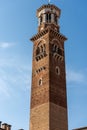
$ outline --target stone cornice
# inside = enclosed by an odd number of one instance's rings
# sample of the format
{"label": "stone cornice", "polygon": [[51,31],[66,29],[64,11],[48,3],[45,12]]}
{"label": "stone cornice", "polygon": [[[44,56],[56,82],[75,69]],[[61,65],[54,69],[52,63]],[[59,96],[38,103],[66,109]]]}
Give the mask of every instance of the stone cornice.
{"label": "stone cornice", "polygon": [[58,31],[54,31],[54,30],[50,28],[46,28],[46,29],[42,31],[39,33],[38,33],[31,38],[31,39],[29,40],[34,41],[40,38],[46,34],[49,33],[50,34],[51,32],[54,36],[58,36],[60,40],[64,41],[68,39],[63,35],[62,34],[57,32]]}
{"label": "stone cornice", "polygon": [[57,11],[61,11],[59,8],[52,4],[48,4],[46,5],[42,5],[38,10],[37,8],[37,13],[43,9],[46,8],[53,8],[51,9],[55,8]]}
{"label": "stone cornice", "polygon": [[48,33],[48,29],[44,29],[46,30],[39,32],[41,33],[38,33],[31,38],[30,40],[33,41],[38,40],[36,39],[40,38],[47,33]]}

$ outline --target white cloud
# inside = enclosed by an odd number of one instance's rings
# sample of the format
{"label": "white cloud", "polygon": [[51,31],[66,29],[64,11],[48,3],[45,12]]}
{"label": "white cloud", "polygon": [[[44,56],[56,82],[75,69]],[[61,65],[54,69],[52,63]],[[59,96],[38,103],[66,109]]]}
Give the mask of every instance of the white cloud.
{"label": "white cloud", "polygon": [[80,72],[72,70],[68,69],[67,68],[66,79],[67,77],[67,82],[70,83],[80,83],[78,84],[84,83],[85,85],[87,78],[86,80],[86,76],[85,72],[80,71],[82,72],[78,71]]}
{"label": "white cloud", "polygon": [[0,42],[0,48],[8,48],[14,45],[14,43],[4,42]]}
{"label": "white cloud", "polygon": [[[21,91],[25,91],[29,90],[28,91],[30,90],[31,82],[31,68],[30,64],[22,63],[22,61],[19,61],[18,63],[17,59],[14,58],[12,59],[5,60],[7,59],[0,60],[3,62],[0,62],[0,95],[5,95],[3,96],[5,97],[4,98],[12,96],[14,93],[14,91],[17,92],[19,91],[20,94]],[[2,96],[0,96],[2,97],[4,97]]]}
{"label": "white cloud", "polygon": [[1,77],[0,80],[0,97],[5,97],[3,96],[10,97],[9,91],[7,86],[8,86],[5,81],[5,79],[4,81]]}

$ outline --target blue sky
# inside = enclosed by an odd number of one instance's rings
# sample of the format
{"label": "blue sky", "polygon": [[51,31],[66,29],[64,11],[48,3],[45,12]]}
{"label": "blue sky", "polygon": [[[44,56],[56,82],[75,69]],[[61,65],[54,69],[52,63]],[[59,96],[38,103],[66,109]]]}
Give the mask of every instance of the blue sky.
{"label": "blue sky", "polygon": [[[37,26],[36,9],[40,7],[43,4],[47,4],[48,0],[40,0],[36,1],[36,0],[31,1],[27,0],[0,0],[0,105],[0,120],[3,122],[7,122],[8,124],[12,124],[12,130],[17,130],[15,129],[23,128],[26,130],[30,129],[29,128],[30,95],[31,87],[32,53],[32,49],[33,45],[29,40],[32,36],[33,35],[37,33]],[[87,57],[86,59],[87,53],[87,0],[51,0],[51,3],[54,4],[60,8],[62,12],[61,11],[60,24],[60,32],[67,36],[68,39],[65,44],[66,67],[67,81],[67,90],[68,110],[68,122],[69,130],[80,127],[87,126],[87,102],[86,104],[87,96]]]}

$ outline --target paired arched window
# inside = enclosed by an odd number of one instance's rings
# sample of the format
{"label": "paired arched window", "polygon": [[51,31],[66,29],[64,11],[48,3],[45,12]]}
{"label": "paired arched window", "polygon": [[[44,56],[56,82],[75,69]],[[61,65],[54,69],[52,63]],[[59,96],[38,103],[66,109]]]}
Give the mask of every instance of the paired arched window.
{"label": "paired arched window", "polygon": [[44,44],[38,44],[37,48],[36,49],[36,59],[37,61],[41,59],[47,55],[46,52],[46,45]]}
{"label": "paired arched window", "polygon": [[55,53],[56,53],[62,56],[63,54],[62,50],[58,45],[54,44],[52,44],[52,52]]}
{"label": "paired arched window", "polygon": [[48,13],[46,15],[46,22],[49,22],[50,24],[51,20],[51,15],[52,14]]}
{"label": "paired arched window", "polygon": [[44,22],[49,23],[53,22],[52,23],[54,22],[56,24],[57,24],[57,20],[58,18],[56,14],[50,12],[46,12],[48,13],[41,14],[39,18],[39,23],[40,25]]}
{"label": "paired arched window", "polygon": [[45,53],[46,52],[46,48],[45,44],[38,46],[36,50],[36,56],[42,53]]}

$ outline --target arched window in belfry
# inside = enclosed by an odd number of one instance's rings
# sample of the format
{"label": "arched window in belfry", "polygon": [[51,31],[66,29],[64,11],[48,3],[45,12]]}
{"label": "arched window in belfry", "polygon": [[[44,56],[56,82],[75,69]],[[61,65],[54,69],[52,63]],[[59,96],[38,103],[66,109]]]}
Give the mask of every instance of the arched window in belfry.
{"label": "arched window in belfry", "polygon": [[46,22],[50,21],[49,20],[49,14],[47,12],[46,17]]}
{"label": "arched window in belfry", "polygon": [[46,16],[46,21],[47,23],[51,23],[51,13],[47,13]]}
{"label": "arched window in belfry", "polygon": [[40,24],[42,24],[43,20],[42,14],[40,17]]}
{"label": "arched window in belfry", "polygon": [[49,22],[51,22],[51,14],[49,14]]}

